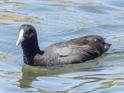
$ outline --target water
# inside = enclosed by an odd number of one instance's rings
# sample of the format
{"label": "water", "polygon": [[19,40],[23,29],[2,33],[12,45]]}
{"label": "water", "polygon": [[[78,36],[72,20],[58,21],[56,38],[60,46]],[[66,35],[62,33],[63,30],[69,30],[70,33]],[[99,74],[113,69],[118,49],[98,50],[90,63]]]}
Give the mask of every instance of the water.
{"label": "water", "polygon": [[[0,0],[0,93],[123,93],[124,91],[124,69],[123,71],[124,65],[124,0]],[[20,25],[25,23],[29,23],[35,26],[38,32],[38,36],[40,48],[43,49],[49,45],[58,42],[68,40],[72,38],[78,37],[86,35],[93,34],[101,35],[106,38],[107,41],[113,44],[110,50],[102,56],[93,60],[89,61],[85,63],[69,65],[58,66],[45,68],[34,67],[28,66],[23,64],[22,51],[20,47],[16,47],[15,45],[18,34],[18,30]]]}

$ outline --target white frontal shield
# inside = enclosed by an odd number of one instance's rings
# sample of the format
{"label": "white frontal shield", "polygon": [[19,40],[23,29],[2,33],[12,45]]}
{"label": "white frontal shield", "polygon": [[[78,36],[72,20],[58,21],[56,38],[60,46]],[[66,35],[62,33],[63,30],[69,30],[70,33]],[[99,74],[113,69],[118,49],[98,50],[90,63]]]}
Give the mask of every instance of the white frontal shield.
{"label": "white frontal shield", "polygon": [[23,34],[24,34],[24,30],[22,28],[19,33],[19,36],[17,40],[16,45],[17,46],[22,42],[23,42],[24,39]]}

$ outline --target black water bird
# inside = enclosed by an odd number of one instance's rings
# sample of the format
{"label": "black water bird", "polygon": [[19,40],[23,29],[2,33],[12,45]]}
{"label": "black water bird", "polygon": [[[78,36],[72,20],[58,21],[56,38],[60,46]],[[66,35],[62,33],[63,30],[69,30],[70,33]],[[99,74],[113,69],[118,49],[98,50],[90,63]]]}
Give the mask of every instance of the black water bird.
{"label": "black water bird", "polygon": [[40,50],[38,43],[37,33],[35,28],[31,25],[27,24],[25,24],[20,27],[18,41],[17,39],[16,45],[19,45],[21,42],[21,46],[23,51],[24,64],[25,63],[29,65],[36,66],[50,66],[64,64],[69,64],[85,62],[85,61],[90,60],[102,55],[105,52],[110,48],[111,44],[105,42],[105,41],[101,36],[95,35],[90,35],[73,39],[63,42],[53,44],[49,46],[43,50]]}

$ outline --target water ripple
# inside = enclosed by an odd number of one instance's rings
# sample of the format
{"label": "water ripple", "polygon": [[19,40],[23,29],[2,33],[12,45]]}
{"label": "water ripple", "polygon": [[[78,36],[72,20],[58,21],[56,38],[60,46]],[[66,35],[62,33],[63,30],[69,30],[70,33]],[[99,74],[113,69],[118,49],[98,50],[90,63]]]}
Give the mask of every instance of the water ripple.
{"label": "water ripple", "polygon": [[[69,93],[112,93],[123,93],[124,89],[124,69],[123,71],[124,65],[123,63],[124,61],[124,13],[123,9],[124,1],[122,0],[26,0],[0,0],[0,43],[0,76],[1,82],[0,89],[0,93],[5,93],[9,92],[16,93],[25,93],[29,92],[36,93]],[[93,60],[89,61],[85,63],[65,65],[45,68],[35,67],[23,65],[22,52],[21,48],[14,46],[17,38],[18,30],[21,24],[26,23],[31,24],[35,26],[38,32],[38,38],[40,42],[39,43],[42,49],[53,43],[59,42],[61,41],[65,41],[69,39],[87,35],[91,34],[95,34],[100,35],[106,38],[106,40],[112,44],[112,46],[110,50],[102,56]]]}

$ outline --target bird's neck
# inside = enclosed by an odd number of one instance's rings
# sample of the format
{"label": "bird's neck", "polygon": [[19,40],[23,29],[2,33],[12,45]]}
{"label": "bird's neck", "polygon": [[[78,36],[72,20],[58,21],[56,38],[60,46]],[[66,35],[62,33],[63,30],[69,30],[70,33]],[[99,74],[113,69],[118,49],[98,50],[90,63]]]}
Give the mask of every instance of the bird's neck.
{"label": "bird's neck", "polygon": [[23,52],[24,60],[25,63],[30,65],[34,65],[34,56],[39,53],[39,55],[41,51],[40,51],[38,43],[37,38],[31,38],[30,40],[26,41],[20,45],[22,45]]}

